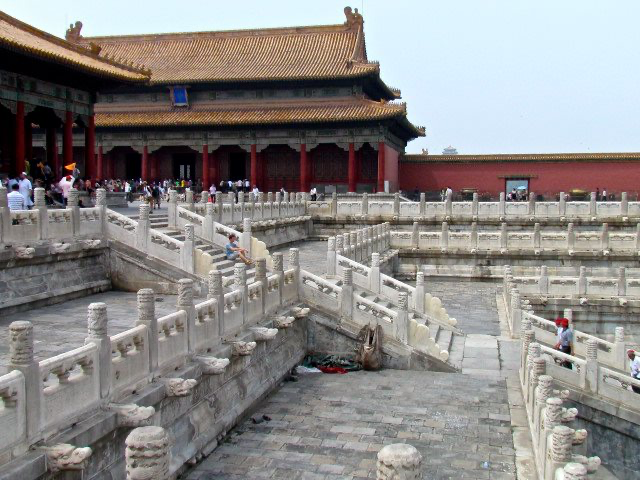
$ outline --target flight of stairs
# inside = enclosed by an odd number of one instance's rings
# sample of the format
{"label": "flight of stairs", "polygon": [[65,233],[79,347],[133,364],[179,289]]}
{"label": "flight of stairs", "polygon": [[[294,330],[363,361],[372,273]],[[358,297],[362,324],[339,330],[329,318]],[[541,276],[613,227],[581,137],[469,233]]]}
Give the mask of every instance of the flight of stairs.
{"label": "flight of stairs", "polygon": [[[228,292],[233,282],[234,262],[227,259],[224,249],[196,236],[195,247],[213,257],[211,269],[216,269],[222,272],[223,278],[223,285]],[[168,215],[164,212],[155,213],[151,210],[150,215],[150,227],[163,233],[181,242],[185,240],[185,236],[183,231],[168,227]],[[252,267],[247,269],[247,284],[254,282],[255,274],[255,269]],[[137,221],[138,215],[131,215],[129,218]]]}
{"label": "flight of stairs", "polygon": [[[464,350],[465,336],[461,334],[443,327],[434,322],[430,322],[425,316],[413,311],[409,311],[408,314],[409,319],[414,319],[417,323],[429,326],[430,335],[435,341],[441,349],[449,352],[449,358],[446,362],[458,370],[462,370],[462,365]],[[372,292],[356,287],[354,292],[359,296],[375,303],[390,310],[396,310],[397,306],[385,298]],[[325,278],[325,280],[337,286],[342,286],[342,279],[336,278]]]}

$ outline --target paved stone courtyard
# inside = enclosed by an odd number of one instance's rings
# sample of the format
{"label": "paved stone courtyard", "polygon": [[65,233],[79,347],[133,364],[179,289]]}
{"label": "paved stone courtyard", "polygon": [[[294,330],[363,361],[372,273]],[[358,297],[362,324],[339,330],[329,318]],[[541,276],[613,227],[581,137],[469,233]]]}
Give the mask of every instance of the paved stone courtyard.
{"label": "paved stone courtyard", "polygon": [[343,375],[306,374],[297,383],[287,383],[264,402],[252,417],[266,415],[273,420],[255,424],[249,419],[233,431],[222,445],[185,477],[189,480],[248,479],[256,478],[301,479],[346,479],[375,478],[375,455],[384,444],[406,442],[416,447],[423,454],[424,478],[435,479],[515,479],[515,453],[512,440],[506,381],[431,372],[385,370],[380,372],[360,372]]}
{"label": "paved stone courtyard", "polygon": [[[103,293],[97,294],[27,311],[3,316],[0,320],[0,371],[5,372],[9,357],[9,324],[14,321],[22,320],[31,321],[34,327],[34,350],[36,359],[40,360],[60,354],[83,345],[87,334],[87,308],[90,303],[97,302],[103,302],[107,303],[108,319],[108,334],[113,335],[134,327],[137,320],[136,293],[110,291]],[[156,295],[156,314],[161,317],[175,311],[176,297],[167,295]]]}

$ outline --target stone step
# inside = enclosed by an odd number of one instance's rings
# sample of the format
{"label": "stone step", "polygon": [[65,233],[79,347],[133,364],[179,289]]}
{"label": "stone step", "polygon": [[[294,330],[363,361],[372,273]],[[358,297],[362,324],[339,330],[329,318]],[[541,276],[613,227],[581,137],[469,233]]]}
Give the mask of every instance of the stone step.
{"label": "stone step", "polygon": [[446,330],[439,327],[437,334],[434,338],[441,350],[445,350],[449,351],[452,339],[453,334],[450,330]]}
{"label": "stone step", "polygon": [[458,369],[462,369],[462,363],[464,354],[465,340],[465,336],[461,335],[453,335],[450,347],[449,348],[449,358],[448,363]]}

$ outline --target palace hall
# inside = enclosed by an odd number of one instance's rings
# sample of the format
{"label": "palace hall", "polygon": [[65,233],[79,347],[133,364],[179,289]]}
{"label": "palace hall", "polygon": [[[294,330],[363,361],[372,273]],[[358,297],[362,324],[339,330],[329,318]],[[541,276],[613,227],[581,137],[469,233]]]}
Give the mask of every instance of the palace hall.
{"label": "palace hall", "polygon": [[[63,163],[67,165],[76,160],[83,166],[83,174],[92,177],[96,176],[94,105],[97,90],[122,85],[132,86],[147,83],[149,76],[147,71],[99,55],[97,50],[71,44],[0,12],[0,107],[0,174],[16,174],[29,169],[28,162],[35,158],[47,161],[57,176],[61,175]],[[34,149],[34,135],[41,136],[44,148]],[[75,145],[83,147],[73,152],[75,131]],[[62,146],[58,140],[62,136]]]}
{"label": "palace hall", "polygon": [[69,29],[66,38],[73,44],[100,52],[100,57],[133,63],[151,71],[150,82],[143,84],[126,84],[100,90],[96,107],[98,178],[139,178],[152,181],[167,178],[201,179],[204,186],[226,180],[248,179],[265,192],[280,189],[306,191],[313,185],[321,191],[395,191],[398,187],[398,161],[409,141],[426,133],[408,120],[406,104],[398,102],[400,91],[390,87],[381,79],[379,63],[368,60],[362,16],[347,6],[344,23],[334,25],[229,31],[95,37],[83,37],[79,28]]}

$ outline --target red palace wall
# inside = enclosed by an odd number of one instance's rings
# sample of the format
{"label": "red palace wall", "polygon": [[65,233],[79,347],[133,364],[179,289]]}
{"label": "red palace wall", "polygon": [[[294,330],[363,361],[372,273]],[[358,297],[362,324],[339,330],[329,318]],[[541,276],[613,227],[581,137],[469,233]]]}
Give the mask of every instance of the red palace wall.
{"label": "red palace wall", "polygon": [[393,192],[397,191],[399,178],[398,179],[399,171],[399,156],[398,152],[389,146],[385,144],[385,180],[388,180],[390,184],[390,191]]}
{"label": "red palace wall", "polygon": [[419,191],[431,191],[440,190],[448,186],[457,191],[466,188],[475,188],[480,193],[489,193],[496,196],[505,189],[505,176],[515,176],[530,177],[529,189],[538,194],[552,194],[562,191],[568,192],[573,189],[582,189],[588,191],[606,188],[609,193],[625,191],[631,194],[640,191],[640,162],[516,162],[458,163],[417,163],[401,162],[399,167],[400,189],[413,191],[417,185]]}

